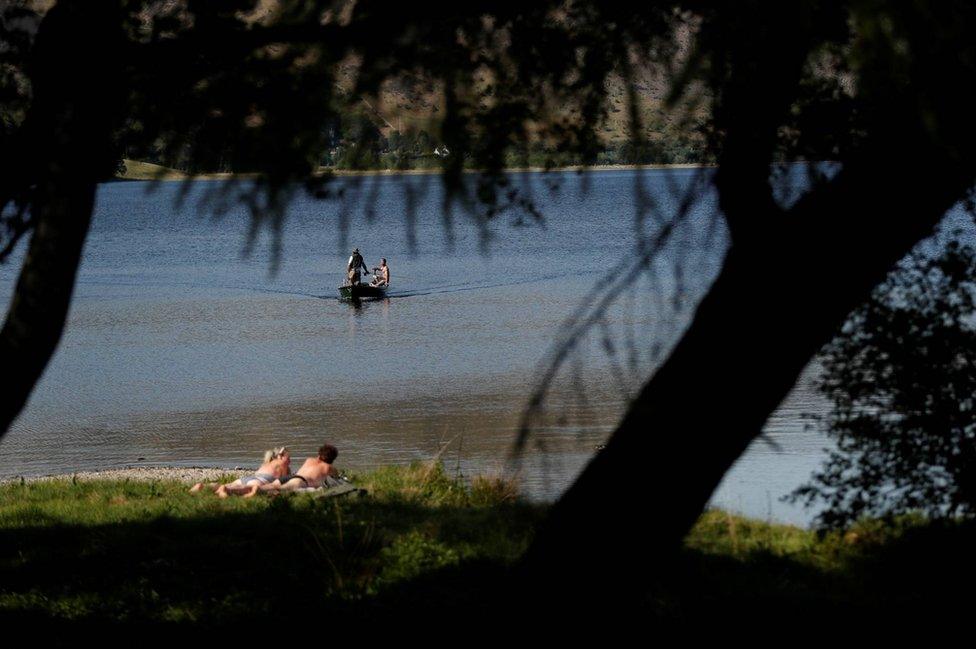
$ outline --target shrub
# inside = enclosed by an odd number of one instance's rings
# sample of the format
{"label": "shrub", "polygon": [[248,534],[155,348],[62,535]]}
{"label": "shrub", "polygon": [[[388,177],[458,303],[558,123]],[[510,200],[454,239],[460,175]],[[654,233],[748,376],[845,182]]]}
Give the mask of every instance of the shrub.
{"label": "shrub", "polygon": [[822,500],[827,506],[818,519],[824,527],[844,527],[861,518],[917,512],[933,518],[971,516],[976,508],[976,329],[974,301],[976,270],[976,255],[970,247],[952,241],[938,258],[916,255],[903,262],[872,295],[868,302],[853,313],[840,334],[820,352],[824,370],[818,389],[833,403],[828,415],[813,418],[838,445],[812,481],[793,492],[788,499],[812,504]]}

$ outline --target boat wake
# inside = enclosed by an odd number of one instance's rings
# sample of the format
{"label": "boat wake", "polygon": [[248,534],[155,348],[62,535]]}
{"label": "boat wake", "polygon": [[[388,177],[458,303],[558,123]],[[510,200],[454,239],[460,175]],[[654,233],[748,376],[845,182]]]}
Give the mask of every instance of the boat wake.
{"label": "boat wake", "polygon": [[[249,284],[212,284],[201,282],[170,280],[157,280],[153,281],[97,278],[79,278],[78,284],[85,286],[105,286],[145,288],[181,288],[201,290],[211,290],[215,289],[281,295],[324,300],[339,300],[334,288],[326,293],[272,287]],[[400,290],[391,288],[385,297],[394,299],[466,292],[502,288],[596,274],[603,271],[595,270],[584,270],[495,282],[467,282],[426,287],[412,287]]]}
{"label": "boat wake", "polygon": [[586,275],[593,275],[603,272],[598,270],[585,270],[541,276],[535,276],[522,279],[491,283],[466,283],[435,286],[437,287],[409,289],[402,291],[390,290],[386,297],[394,298],[411,297],[464,292],[471,291],[510,287],[528,284],[532,284]]}

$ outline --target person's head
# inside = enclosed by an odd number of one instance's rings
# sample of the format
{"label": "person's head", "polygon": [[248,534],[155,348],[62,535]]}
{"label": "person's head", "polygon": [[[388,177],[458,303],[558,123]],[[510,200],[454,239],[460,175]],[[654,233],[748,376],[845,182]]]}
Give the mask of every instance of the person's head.
{"label": "person's head", "polygon": [[286,462],[290,457],[290,453],[286,447],[277,447],[272,449],[267,450],[264,455],[264,463],[269,463],[276,460],[284,458]]}
{"label": "person's head", "polygon": [[388,261],[384,258],[382,258],[381,261],[381,266],[386,266],[387,262]]}
{"label": "person's head", "polygon": [[333,446],[329,444],[323,444],[318,451],[318,458],[322,461],[330,464],[334,462],[338,455],[337,449]]}
{"label": "person's head", "polygon": [[354,248],[354,251],[353,249],[352,254],[359,254],[359,250],[358,248]]}

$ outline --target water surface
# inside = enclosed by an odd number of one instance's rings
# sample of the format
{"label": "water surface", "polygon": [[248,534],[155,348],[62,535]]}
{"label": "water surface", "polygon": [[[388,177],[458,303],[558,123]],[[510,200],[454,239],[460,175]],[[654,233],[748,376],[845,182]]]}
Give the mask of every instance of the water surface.
{"label": "water surface", "polygon": [[[180,203],[181,184],[164,182],[150,194],[144,182],[102,185],[64,340],[24,412],[0,446],[0,477],[131,465],[253,465],[263,449],[281,443],[308,454],[326,439],[340,447],[340,465],[362,468],[431,457],[441,449],[447,468],[467,473],[503,470],[526,399],[554,337],[594,285],[626,269],[637,239],[635,184],[639,180],[664,214],[678,205],[676,191],[691,188],[695,170],[659,172],[610,171],[591,174],[585,184],[576,174],[560,174],[561,189],[553,194],[539,176],[525,179],[546,219],[541,224],[512,210],[483,227],[459,208],[446,223],[438,180],[416,176],[367,178],[341,202],[298,198],[290,207],[283,232],[281,266],[273,273],[269,235],[263,232],[246,255],[248,214],[234,208],[218,220],[197,200],[207,183],[198,183]],[[522,465],[522,485],[531,498],[555,498],[612,430],[628,399],[677,337],[719,266],[726,237],[711,194],[702,191],[694,208],[655,263],[607,313],[600,331],[586,339],[554,385],[538,435],[546,451],[530,446]],[[805,523],[811,514],[779,502],[778,498],[800,484],[823,459],[824,437],[805,428],[800,413],[823,410],[808,373],[766,427],[767,441],[757,440],[724,480],[712,502],[755,516]],[[388,299],[354,306],[335,299],[346,257],[355,244],[372,267],[385,255],[392,269],[393,286]],[[18,264],[0,266],[0,303],[8,301]],[[653,218],[640,231],[655,232]],[[604,333],[614,346],[608,354]]]}

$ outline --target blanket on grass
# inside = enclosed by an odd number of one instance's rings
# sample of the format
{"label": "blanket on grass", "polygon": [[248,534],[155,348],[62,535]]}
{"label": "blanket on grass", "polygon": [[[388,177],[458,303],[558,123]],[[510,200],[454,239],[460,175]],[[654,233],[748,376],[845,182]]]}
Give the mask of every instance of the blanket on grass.
{"label": "blanket on grass", "polygon": [[344,479],[337,480],[329,480],[326,485],[319,487],[308,487],[295,489],[294,492],[310,494],[317,498],[326,498],[344,496],[365,496],[367,491]]}

